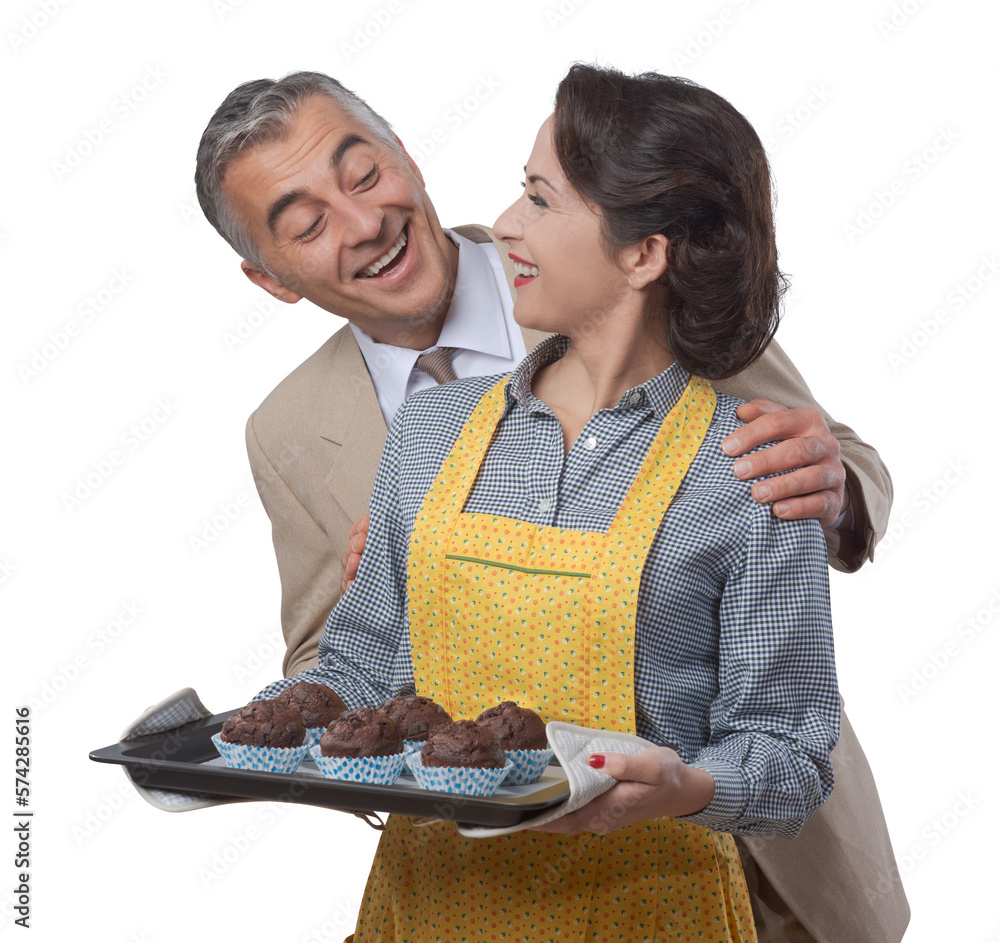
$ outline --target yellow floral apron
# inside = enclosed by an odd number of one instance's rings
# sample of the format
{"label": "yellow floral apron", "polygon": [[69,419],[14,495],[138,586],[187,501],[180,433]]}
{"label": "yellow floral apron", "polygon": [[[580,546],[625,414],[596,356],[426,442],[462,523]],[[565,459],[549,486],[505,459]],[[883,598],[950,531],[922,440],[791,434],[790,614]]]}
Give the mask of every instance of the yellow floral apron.
{"label": "yellow floral apron", "polygon": [[[433,697],[456,719],[470,718],[508,698],[535,710],[545,719],[635,733],[633,678],[636,607],[642,568],[660,521],[696,453],[715,409],[715,396],[708,382],[695,377],[665,420],[607,534],[541,526],[494,515],[462,512],[504,406],[503,380],[482,398],[442,467],[417,516],[409,549],[408,590],[411,645],[417,694]],[[380,841],[359,916],[355,943],[371,941],[557,940],[756,941],[746,885],[732,836],[666,817],[618,829],[603,837],[590,833],[566,836],[529,830],[492,839],[464,839],[449,821],[416,828],[408,817],[392,816]]]}

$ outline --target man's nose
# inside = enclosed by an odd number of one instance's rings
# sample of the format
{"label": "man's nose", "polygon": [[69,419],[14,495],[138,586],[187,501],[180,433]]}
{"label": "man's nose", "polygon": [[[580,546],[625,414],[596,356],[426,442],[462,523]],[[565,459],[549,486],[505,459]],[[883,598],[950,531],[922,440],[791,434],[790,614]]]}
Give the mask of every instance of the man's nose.
{"label": "man's nose", "polygon": [[350,248],[376,239],[381,231],[384,218],[384,211],[380,206],[369,204],[355,198],[348,197],[333,207],[335,218],[340,222],[343,242]]}

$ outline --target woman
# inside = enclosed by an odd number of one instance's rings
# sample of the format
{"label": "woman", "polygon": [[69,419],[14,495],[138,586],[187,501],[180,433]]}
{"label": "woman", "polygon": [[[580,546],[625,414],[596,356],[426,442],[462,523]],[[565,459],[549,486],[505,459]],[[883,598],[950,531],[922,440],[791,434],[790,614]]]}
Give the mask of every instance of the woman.
{"label": "woman", "polygon": [[640,734],[658,745],[631,759],[611,754],[590,760],[620,781],[602,797],[544,829],[480,841],[462,839],[449,822],[414,830],[408,818],[390,818],[369,879],[355,940],[556,939],[755,940],[743,876],[730,832],[794,834],[833,788],[829,756],[839,723],[823,537],[816,521],[779,522],[732,476],[719,442],[739,425],[733,398],[715,394],[703,376],[724,377],[753,363],[774,332],[783,279],[776,265],[767,163],[760,141],[744,118],[719,96],[683,80],[574,66],[558,88],[554,115],[542,125],[527,165],[524,194],[495,223],[517,267],[517,322],[557,334],[530,354],[510,377],[461,380],[411,397],[394,420],[374,488],[371,526],[358,578],[330,616],[317,667],[297,677],[329,683],[353,709],[407,690],[433,697],[458,719],[510,698],[552,719]]}

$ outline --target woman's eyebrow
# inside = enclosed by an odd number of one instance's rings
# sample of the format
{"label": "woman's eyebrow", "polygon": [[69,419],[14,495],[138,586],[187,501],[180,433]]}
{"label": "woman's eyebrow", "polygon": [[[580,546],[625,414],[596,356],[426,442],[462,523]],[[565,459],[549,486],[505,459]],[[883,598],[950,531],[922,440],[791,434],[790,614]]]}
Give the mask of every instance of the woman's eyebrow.
{"label": "woman's eyebrow", "polygon": [[[537,184],[539,182],[544,183],[551,191],[558,193],[559,191],[552,183],[542,176],[537,174],[531,174],[526,177],[527,181],[533,184]],[[527,174],[527,168],[525,164],[524,170]]]}

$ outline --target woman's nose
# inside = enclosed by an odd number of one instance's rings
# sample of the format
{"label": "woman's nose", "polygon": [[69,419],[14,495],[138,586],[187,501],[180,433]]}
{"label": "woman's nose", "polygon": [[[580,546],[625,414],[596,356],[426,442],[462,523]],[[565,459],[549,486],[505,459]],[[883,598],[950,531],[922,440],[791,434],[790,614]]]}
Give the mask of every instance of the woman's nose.
{"label": "woman's nose", "polygon": [[520,200],[516,200],[502,212],[495,222],[493,228],[496,238],[503,241],[519,240],[523,232],[518,211]]}

